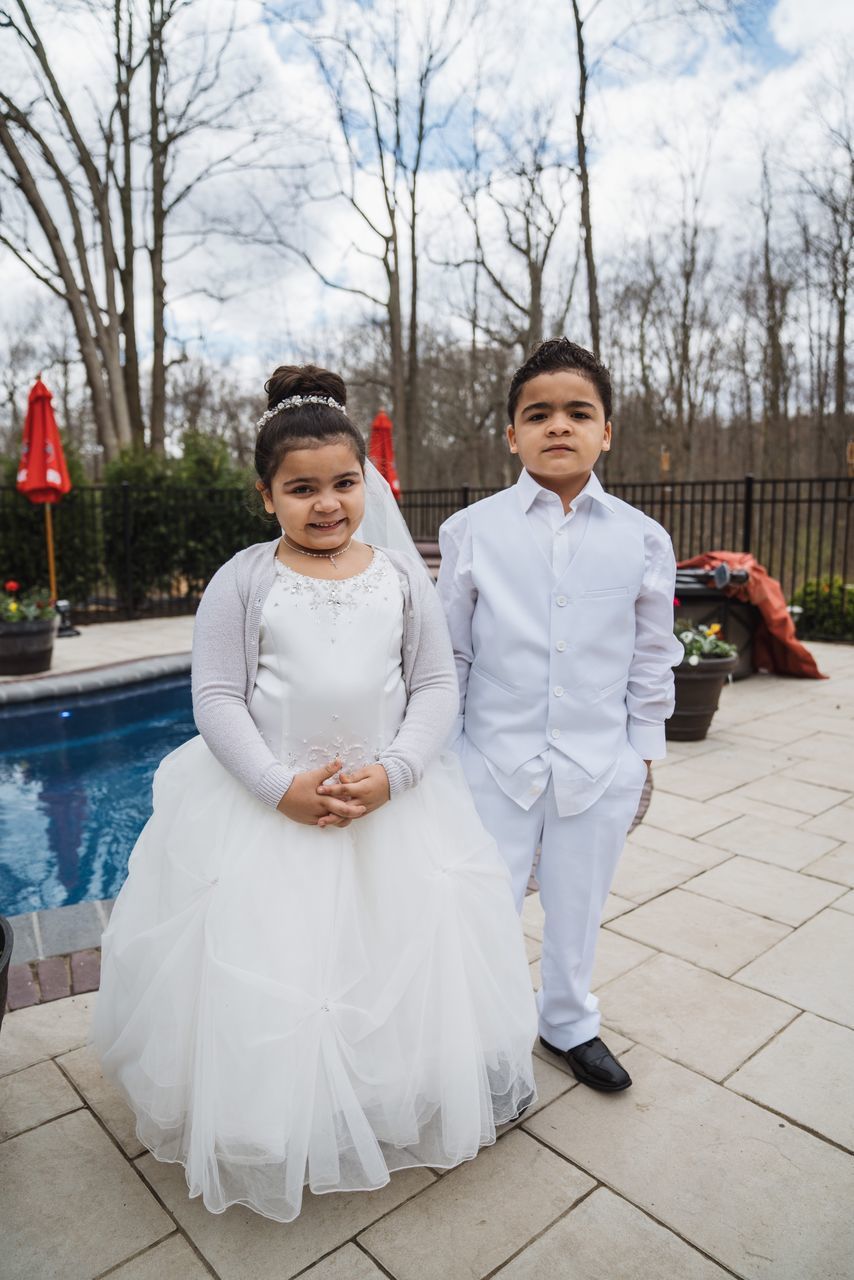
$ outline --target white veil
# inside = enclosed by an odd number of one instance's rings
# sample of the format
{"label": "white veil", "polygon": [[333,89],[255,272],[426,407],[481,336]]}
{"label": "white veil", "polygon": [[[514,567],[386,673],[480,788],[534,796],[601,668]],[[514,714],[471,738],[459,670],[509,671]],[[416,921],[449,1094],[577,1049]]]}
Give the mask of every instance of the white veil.
{"label": "white veil", "polygon": [[366,496],[364,518],[355,536],[366,543],[403,553],[412,558],[427,572],[426,568],[409,531],[390,486],[372,462],[367,460],[365,466]]}

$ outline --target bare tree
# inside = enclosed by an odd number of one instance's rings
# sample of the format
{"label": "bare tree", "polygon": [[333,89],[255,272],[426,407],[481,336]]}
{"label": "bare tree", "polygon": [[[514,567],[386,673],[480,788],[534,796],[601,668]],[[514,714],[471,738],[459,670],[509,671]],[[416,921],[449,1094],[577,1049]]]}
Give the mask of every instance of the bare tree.
{"label": "bare tree", "polygon": [[851,111],[850,90],[852,64],[851,55],[843,51],[825,99],[819,106],[824,138],[824,154],[818,156],[811,167],[800,172],[800,192],[797,215],[801,232],[804,269],[819,275],[820,291],[830,304],[832,315],[828,317],[826,368],[822,369],[820,336],[813,334],[817,374],[824,377],[823,391],[832,389],[832,428],[831,457],[838,462],[845,444],[848,382],[848,311],[854,275],[854,122]]}
{"label": "bare tree", "polygon": [[483,148],[478,135],[486,127],[476,114],[473,120],[473,150],[475,162],[466,173],[460,200],[470,223],[472,244],[469,254],[442,262],[442,266],[469,273],[470,285],[466,314],[475,346],[484,339],[526,355],[549,332],[562,332],[571,305],[578,268],[578,255],[568,271],[560,242],[560,232],[570,205],[569,188],[574,176],[556,154],[553,118],[534,113],[529,128],[510,138],[490,129],[487,164],[482,162]]}
{"label": "bare tree", "polygon": [[665,22],[678,22],[693,26],[700,20],[711,20],[734,31],[739,29],[742,19],[754,6],[756,0],[640,0],[639,4],[625,6],[626,12],[618,11],[616,26],[591,58],[587,34],[588,24],[606,0],[593,0],[584,13],[578,0],[570,0],[572,12],[575,59],[578,78],[578,90],[575,118],[577,173],[580,189],[579,223],[585,262],[588,300],[588,321],[592,348],[598,355],[601,341],[601,315],[596,260],[594,251],[591,183],[588,154],[588,128],[587,113],[591,84],[596,75],[618,53],[637,53],[635,45],[639,34],[648,26]]}
{"label": "bare tree", "polygon": [[[82,103],[72,84],[64,84],[55,59],[25,0],[15,0],[13,8],[0,12],[0,26],[15,43],[27,72],[18,90],[0,91],[0,148],[6,161],[0,172],[5,219],[0,242],[69,309],[84,365],[98,436],[108,459],[131,445],[163,450],[166,371],[166,313],[165,243],[175,213],[203,183],[248,163],[260,135],[238,111],[255,88],[247,79],[230,91],[224,76],[235,30],[233,21],[217,32],[204,24],[197,0],[148,0],[141,32],[137,30],[139,12],[132,0],[90,0],[81,10],[95,35],[108,44],[115,74],[109,96],[95,105],[96,123],[91,126],[92,102]],[[143,394],[138,319],[137,254],[147,250],[150,265],[152,356],[148,395]],[[218,139],[211,159],[183,165],[181,153],[190,137],[201,134]],[[148,71],[144,100],[140,72]],[[148,423],[142,410],[148,400]]]}
{"label": "bare tree", "polygon": [[296,212],[286,219],[266,200],[256,202],[256,225],[242,232],[246,240],[281,249],[306,264],[326,286],[364,300],[381,318],[387,332],[389,365],[388,381],[400,475],[404,486],[412,482],[420,433],[419,421],[420,185],[428,152],[455,109],[456,99],[437,106],[439,79],[465,33],[461,0],[445,0],[440,10],[427,10],[421,22],[414,22],[398,0],[387,8],[362,10],[358,26],[322,34],[302,27],[332,109],[335,127],[325,143],[321,164],[311,160],[304,167],[298,211],[312,210],[334,201],[347,207],[353,215],[356,231],[347,253],[374,262],[381,287],[352,282],[346,261],[339,269],[324,266],[321,252],[289,228],[299,219]]}

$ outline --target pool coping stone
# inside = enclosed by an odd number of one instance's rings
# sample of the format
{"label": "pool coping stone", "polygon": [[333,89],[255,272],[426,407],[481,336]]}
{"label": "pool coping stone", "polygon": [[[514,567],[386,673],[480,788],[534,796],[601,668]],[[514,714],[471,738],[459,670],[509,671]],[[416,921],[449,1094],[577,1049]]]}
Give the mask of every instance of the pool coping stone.
{"label": "pool coping stone", "polygon": [[8,917],[14,933],[12,965],[34,964],[54,956],[64,956],[100,947],[101,937],[108,923],[114,899],[84,902],[19,914]]}
{"label": "pool coping stone", "polygon": [[190,651],[101,665],[60,675],[51,675],[48,671],[45,675],[0,682],[0,710],[4,706],[101,690],[189,672],[191,665]]}

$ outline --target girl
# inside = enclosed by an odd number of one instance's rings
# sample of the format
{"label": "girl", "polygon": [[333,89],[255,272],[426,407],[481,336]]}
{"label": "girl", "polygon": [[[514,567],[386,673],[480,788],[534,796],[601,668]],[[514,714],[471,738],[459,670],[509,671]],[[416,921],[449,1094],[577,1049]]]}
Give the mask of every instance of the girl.
{"label": "girl", "polygon": [[[366,509],[365,443],[345,413],[345,387],[340,377],[310,366],[275,370],[256,444],[257,485],[283,536],[240,552],[213,576],[197,613],[193,650],[193,709],[200,734],[166,757],[154,779],[154,813],[139,839],[104,938],[94,1038],[105,1072],[123,1089],[136,1115],[138,1136],[159,1159],[184,1163],[190,1192],[216,1213],[237,1202],[283,1222],[299,1214],[305,1183],[313,1192],[378,1189],[395,1169],[417,1165],[450,1167],[470,1158],[534,1098],[531,1053],[537,1018],[507,871],[477,817],[454,756],[439,754],[458,709],[453,657],[438,600],[423,566],[412,556],[355,539]],[[368,463],[371,519],[391,514],[393,498]]]}

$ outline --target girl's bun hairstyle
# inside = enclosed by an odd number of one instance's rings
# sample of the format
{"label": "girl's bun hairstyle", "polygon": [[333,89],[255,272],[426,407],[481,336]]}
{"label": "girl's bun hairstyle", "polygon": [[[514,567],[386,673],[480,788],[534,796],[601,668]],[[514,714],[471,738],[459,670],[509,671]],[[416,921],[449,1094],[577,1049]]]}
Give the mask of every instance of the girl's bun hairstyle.
{"label": "girl's bun hairstyle", "polygon": [[315,365],[295,366],[284,365],[277,368],[265,384],[269,409],[288,397],[314,395],[330,397],[336,400],[342,407],[346,406],[347,391],[343,380],[339,375]]}
{"label": "girl's bun hairstyle", "polygon": [[366,453],[364,438],[346,414],[346,387],[342,378],[333,372],[314,365],[297,366],[283,365],[275,370],[265,384],[268,401],[268,411],[295,397],[319,397],[333,399],[340,408],[323,403],[286,404],[260,426],[255,447],[255,465],[258,476],[268,490],[284,456],[295,448],[318,447],[323,444],[343,440],[350,443],[362,469],[365,465]]}

